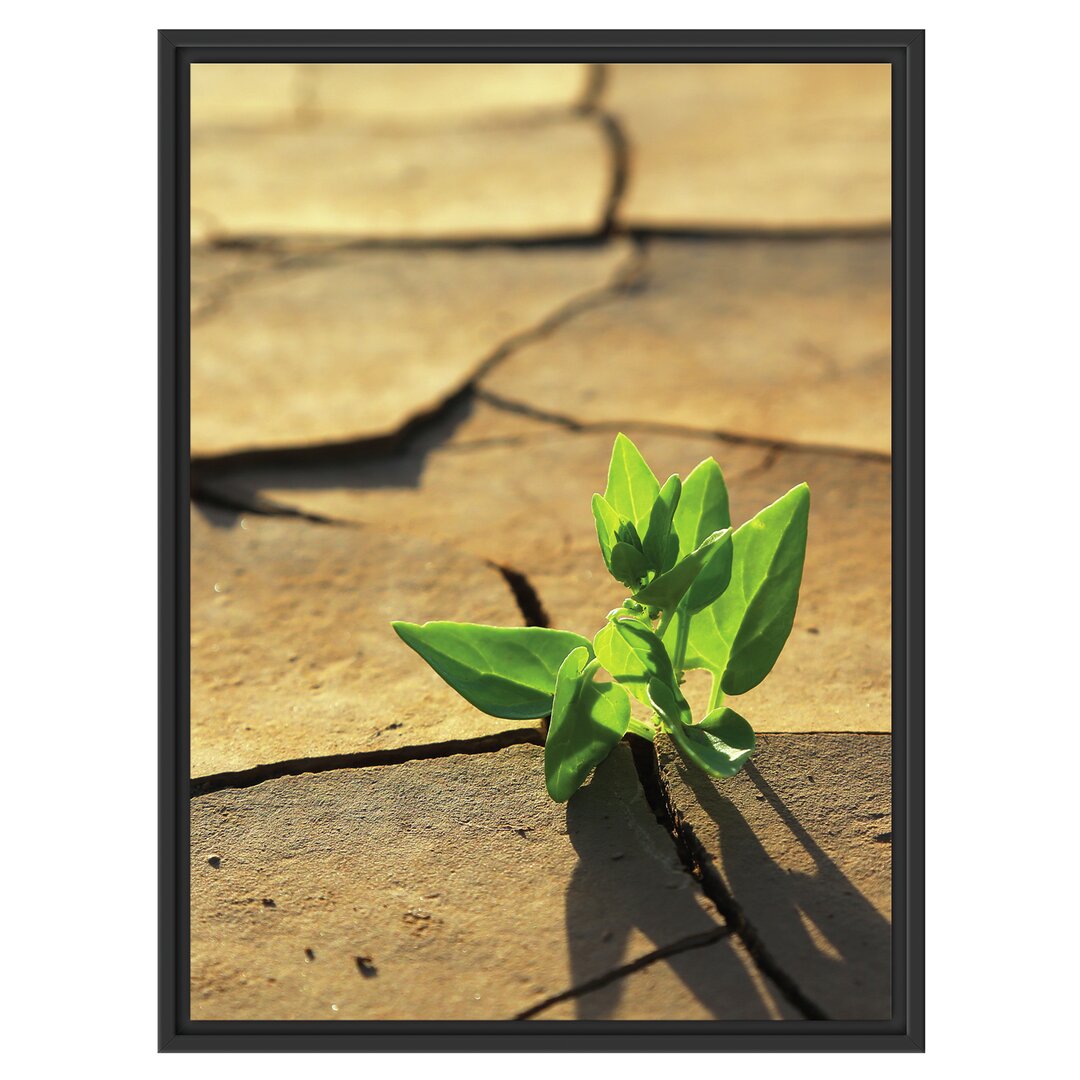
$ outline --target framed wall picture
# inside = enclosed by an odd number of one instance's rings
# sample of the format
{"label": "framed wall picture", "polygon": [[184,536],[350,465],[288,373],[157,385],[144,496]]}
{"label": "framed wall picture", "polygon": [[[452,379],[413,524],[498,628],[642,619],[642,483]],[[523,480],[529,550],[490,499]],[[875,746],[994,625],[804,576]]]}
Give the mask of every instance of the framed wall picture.
{"label": "framed wall picture", "polygon": [[164,31],[160,32],[161,708],[161,1049],[171,1050],[921,1050],[923,1043],[923,34],[919,31]]}

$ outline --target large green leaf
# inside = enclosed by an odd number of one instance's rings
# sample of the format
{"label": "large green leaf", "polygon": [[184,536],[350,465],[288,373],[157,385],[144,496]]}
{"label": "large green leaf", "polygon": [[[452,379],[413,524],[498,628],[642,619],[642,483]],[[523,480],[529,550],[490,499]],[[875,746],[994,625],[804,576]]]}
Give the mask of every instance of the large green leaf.
{"label": "large green leaf", "polygon": [[740,771],[755,749],[756,740],[750,725],[738,714],[726,707],[712,711],[699,725],[679,723],[665,727],[684,759],[713,776],[720,778],[730,778]]}
{"label": "large green leaf", "polygon": [[670,658],[661,641],[651,629],[635,619],[616,617],[608,622],[595,636],[593,644],[596,656],[607,671],[632,694],[645,704],[650,705],[647,688],[650,679],[654,678],[670,686],[675,687],[675,679]]}
{"label": "large green leaf", "polygon": [[[733,535],[731,583],[717,601],[693,617],[689,631],[686,667],[705,667],[720,675],[722,689],[729,694],[743,694],[757,685],[771,670],[789,636],[797,606],[805,553],[809,507],[809,489],[803,483],[738,528]],[[677,615],[665,636],[669,637],[676,632]]]}
{"label": "large green leaf", "polygon": [[621,433],[615,438],[609,469],[607,486],[603,497],[615,512],[635,525],[639,536],[644,534],[660,489],[657,479],[631,440]]}
{"label": "large green leaf", "polygon": [[398,621],[391,624],[401,639],[421,656],[445,681],[474,706],[493,716],[509,719],[539,718],[550,714],[558,669],[568,654],[580,646],[592,651],[588,640],[574,633],[537,627],[501,628],[467,623],[431,622],[421,625]]}
{"label": "large green leaf", "polygon": [[626,690],[611,682],[596,683],[586,670],[591,660],[590,650],[580,646],[568,655],[558,671],[549,727],[544,754],[545,774],[548,792],[556,802],[565,802],[581,785],[593,769],[605,758],[626,732],[630,721],[630,705]]}
{"label": "large green leaf", "polygon": [[[730,575],[731,558],[730,551],[730,530],[722,530],[709,536],[693,551],[666,573],[659,575],[634,595],[635,602],[664,610],[673,610],[695,583],[699,575],[706,572],[710,573],[710,587],[722,592]],[[718,563],[720,568],[719,576],[713,574],[713,563]]]}
{"label": "large green leaf", "polygon": [[644,553],[652,568],[659,572],[667,571],[674,565],[679,553],[679,539],[673,528],[673,516],[681,496],[681,481],[678,475],[671,475],[662,487],[650,513],[642,545]]}

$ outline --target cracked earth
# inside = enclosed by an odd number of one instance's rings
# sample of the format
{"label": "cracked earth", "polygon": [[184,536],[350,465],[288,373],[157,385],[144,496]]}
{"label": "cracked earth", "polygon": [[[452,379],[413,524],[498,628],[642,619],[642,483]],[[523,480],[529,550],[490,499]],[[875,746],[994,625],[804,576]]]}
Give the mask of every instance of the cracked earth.
{"label": "cracked earth", "polygon": [[[891,1015],[890,461],[889,69],[863,65],[588,66],[197,65],[192,69],[191,622],[191,1010],[193,1019],[882,1019]],[[805,479],[814,492],[805,577],[794,632],[771,677],[735,704],[761,735],[753,763],[734,780],[715,782],[685,770],[670,745],[627,738],[567,806],[551,804],[543,784],[544,724],[497,720],[468,706],[394,637],[390,619],[557,626],[591,636],[624,594],[603,569],[589,511],[617,430],[629,434],[662,477],[715,455],[726,475],[737,522]],[[708,691],[689,673],[688,696],[699,710]]]}

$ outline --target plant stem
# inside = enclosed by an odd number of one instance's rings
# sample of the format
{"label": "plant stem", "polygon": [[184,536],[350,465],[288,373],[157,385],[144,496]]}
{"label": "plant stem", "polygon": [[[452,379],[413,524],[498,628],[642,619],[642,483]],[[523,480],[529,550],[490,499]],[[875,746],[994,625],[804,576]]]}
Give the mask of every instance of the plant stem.
{"label": "plant stem", "polygon": [[714,672],[713,674],[711,691],[707,708],[710,713],[722,704],[724,697],[724,693],[721,687],[721,680],[719,674]]}
{"label": "plant stem", "polygon": [[685,656],[688,640],[690,618],[681,602],[677,609],[680,615],[676,631],[676,637],[672,661],[677,681],[681,683],[684,672]]}
{"label": "plant stem", "polygon": [[676,609],[672,608],[663,612],[658,626],[655,632],[659,638],[663,638],[674,615]]}
{"label": "plant stem", "polygon": [[655,739],[657,732],[654,727],[632,717],[629,722],[628,731],[646,739],[652,743]]}

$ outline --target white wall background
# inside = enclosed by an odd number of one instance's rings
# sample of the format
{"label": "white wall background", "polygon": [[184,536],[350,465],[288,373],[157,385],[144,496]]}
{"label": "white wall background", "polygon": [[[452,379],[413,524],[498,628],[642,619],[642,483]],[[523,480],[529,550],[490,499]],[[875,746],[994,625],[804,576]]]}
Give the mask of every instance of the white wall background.
{"label": "white wall background", "polygon": [[[89,1067],[115,1076],[178,1075],[360,1075],[373,1069],[426,1075],[436,1068],[486,1076],[697,1071],[807,1077],[1002,1075],[1062,1076],[1074,1017],[1076,697],[1077,280],[1075,12],[1061,4],[773,3],[766,5],[665,4],[660,9],[551,0],[530,9],[494,3],[374,5],[201,2],[21,5],[8,12],[1,76],[5,117],[3,264],[6,278],[0,430],[3,452],[2,796],[6,839],[3,964],[5,1055],[26,1056],[31,1076]],[[920,1057],[621,1058],[433,1059],[155,1057],[155,761],[156,27],[908,26],[928,28],[928,435],[929,1053]]]}

